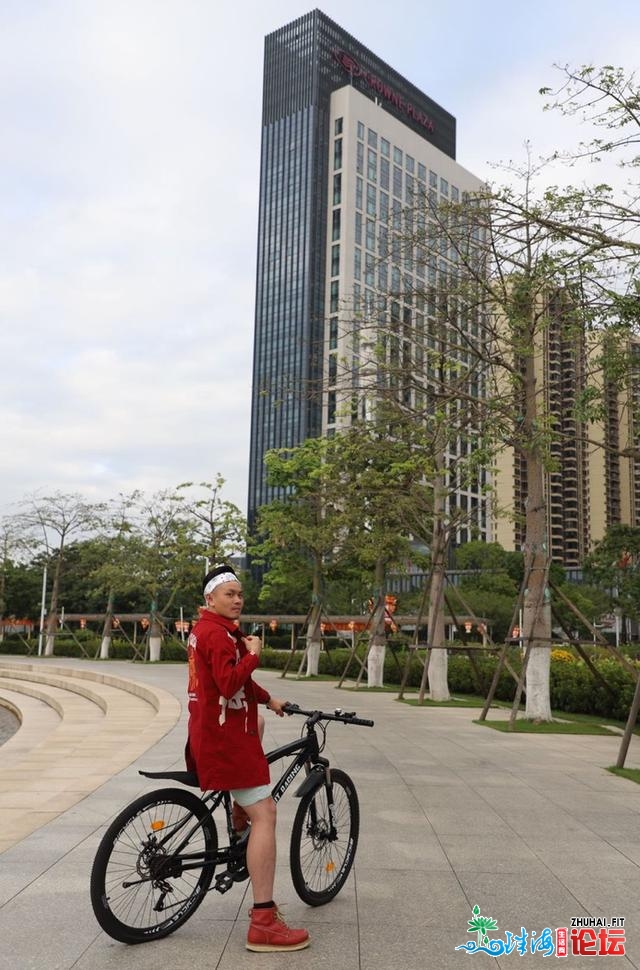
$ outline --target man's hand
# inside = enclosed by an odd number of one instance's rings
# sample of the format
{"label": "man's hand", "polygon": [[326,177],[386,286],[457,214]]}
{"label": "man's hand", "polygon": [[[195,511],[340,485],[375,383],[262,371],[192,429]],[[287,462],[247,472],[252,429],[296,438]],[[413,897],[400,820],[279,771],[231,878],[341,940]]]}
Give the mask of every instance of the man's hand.
{"label": "man's hand", "polygon": [[271,697],[266,705],[268,709],[272,710],[278,717],[283,717],[285,712],[284,713],[283,707],[288,702]]}
{"label": "man's hand", "polygon": [[244,637],[244,642],[249,652],[254,654],[259,657],[264,646],[260,637],[253,635]]}

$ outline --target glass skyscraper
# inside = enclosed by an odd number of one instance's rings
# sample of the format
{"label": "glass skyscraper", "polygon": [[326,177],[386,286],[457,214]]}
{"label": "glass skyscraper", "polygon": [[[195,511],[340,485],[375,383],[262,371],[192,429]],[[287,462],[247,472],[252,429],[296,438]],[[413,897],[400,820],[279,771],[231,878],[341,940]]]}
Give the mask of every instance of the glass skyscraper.
{"label": "glass skyscraper", "polygon": [[348,84],[448,156],[455,158],[455,119],[317,9],[266,37],[265,46],[254,357],[248,509],[251,523],[258,508],[276,496],[266,485],[263,464],[264,453],[271,448],[292,446],[323,432],[322,401],[326,307],[328,213],[332,210],[330,178],[334,143],[330,122],[332,93]]}

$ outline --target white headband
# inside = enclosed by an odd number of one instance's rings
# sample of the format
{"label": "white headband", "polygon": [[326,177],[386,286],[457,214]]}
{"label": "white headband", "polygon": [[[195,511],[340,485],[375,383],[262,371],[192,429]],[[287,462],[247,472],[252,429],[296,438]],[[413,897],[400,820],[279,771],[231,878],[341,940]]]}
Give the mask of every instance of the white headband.
{"label": "white headband", "polygon": [[230,572],[225,572],[215,576],[208,582],[204,588],[203,595],[205,596],[212,592],[218,586],[224,583],[231,582],[238,582],[236,575]]}

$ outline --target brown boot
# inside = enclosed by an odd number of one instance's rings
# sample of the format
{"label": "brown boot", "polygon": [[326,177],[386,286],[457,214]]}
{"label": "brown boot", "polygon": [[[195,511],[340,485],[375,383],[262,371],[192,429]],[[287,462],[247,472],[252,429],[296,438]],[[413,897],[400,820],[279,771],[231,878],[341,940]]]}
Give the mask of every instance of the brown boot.
{"label": "brown boot", "polygon": [[286,951],[301,950],[309,945],[309,935],[306,930],[289,928],[285,922],[277,907],[249,910],[251,922],[248,932],[246,947],[249,950],[259,952]]}
{"label": "brown boot", "polygon": [[232,824],[236,833],[241,833],[247,830],[250,823],[248,814],[240,804],[234,801],[232,807]]}

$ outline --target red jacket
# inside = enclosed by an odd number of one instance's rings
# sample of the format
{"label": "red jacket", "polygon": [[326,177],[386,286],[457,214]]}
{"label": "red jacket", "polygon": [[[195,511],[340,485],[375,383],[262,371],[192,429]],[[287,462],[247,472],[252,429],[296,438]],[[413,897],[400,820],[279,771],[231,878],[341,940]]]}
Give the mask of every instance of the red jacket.
{"label": "red jacket", "polygon": [[248,652],[236,623],[208,610],[203,610],[189,637],[188,646],[189,676],[189,720],[186,759],[188,768],[197,772],[201,790],[225,790],[269,784],[269,767],[258,735],[257,704],[269,702],[270,695],[252,680],[251,675],[259,663],[259,658]]}

